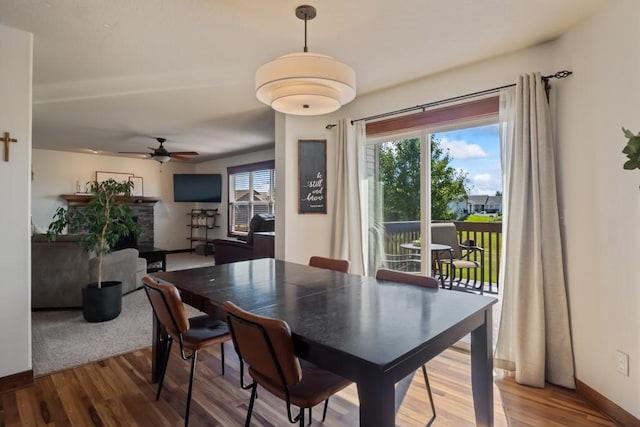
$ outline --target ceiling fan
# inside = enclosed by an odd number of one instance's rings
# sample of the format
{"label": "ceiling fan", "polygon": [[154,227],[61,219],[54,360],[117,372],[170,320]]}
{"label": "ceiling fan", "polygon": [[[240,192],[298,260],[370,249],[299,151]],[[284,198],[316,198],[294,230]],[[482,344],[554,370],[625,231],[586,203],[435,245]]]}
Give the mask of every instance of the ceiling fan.
{"label": "ceiling fan", "polygon": [[162,145],[166,142],[166,138],[156,138],[160,145],[157,148],[149,147],[148,148],[153,151],[151,153],[141,152],[119,152],[119,154],[142,154],[146,155],[162,164],[172,159],[185,160],[189,160],[189,157],[185,156],[197,156],[199,153],[192,151],[170,152]]}

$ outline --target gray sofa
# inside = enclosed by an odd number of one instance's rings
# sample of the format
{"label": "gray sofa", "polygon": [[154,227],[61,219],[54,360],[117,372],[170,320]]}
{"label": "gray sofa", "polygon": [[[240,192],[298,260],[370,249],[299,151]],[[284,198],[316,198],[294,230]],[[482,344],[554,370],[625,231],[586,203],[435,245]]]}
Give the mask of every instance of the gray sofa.
{"label": "gray sofa", "polygon": [[[98,258],[92,257],[79,243],[78,236],[70,235],[60,235],[55,241],[49,242],[46,235],[34,235],[32,241],[32,309],[55,308],[73,308],[81,306],[81,288],[89,283],[97,282]],[[138,257],[138,250],[130,248],[112,252],[104,257],[103,264],[103,281],[122,281],[124,294],[142,286],[142,278],[146,273],[146,260]]]}

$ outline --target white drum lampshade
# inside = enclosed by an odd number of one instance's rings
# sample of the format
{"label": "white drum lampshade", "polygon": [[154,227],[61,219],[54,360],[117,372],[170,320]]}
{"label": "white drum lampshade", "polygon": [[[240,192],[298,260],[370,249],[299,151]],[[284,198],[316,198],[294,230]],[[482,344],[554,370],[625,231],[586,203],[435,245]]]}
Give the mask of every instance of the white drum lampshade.
{"label": "white drum lampshade", "polygon": [[282,56],[260,67],[256,73],[256,96],[262,102],[283,113],[298,115],[317,115],[329,113],[337,110],[343,105],[350,102],[355,98],[356,90],[356,78],[355,71],[347,65],[325,55],[305,52],[300,52]]}
{"label": "white drum lampshade", "polygon": [[354,70],[349,66],[336,60],[332,57],[307,51],[306,38],[306,28],[307,20],[312,19],[317,15],[314,7],[310,6],[301,6],[296,9],[296,16],[305,21],[305,41],[304,52],[294,53],[282,56],[261,66],[256,72],[255,83],[256,96],[262,102],[270,106],[275,110],[283,113],[297,115],[319,115],[329,113],[337,110],[343,105],[352,101],[356,94],[356,75]]}

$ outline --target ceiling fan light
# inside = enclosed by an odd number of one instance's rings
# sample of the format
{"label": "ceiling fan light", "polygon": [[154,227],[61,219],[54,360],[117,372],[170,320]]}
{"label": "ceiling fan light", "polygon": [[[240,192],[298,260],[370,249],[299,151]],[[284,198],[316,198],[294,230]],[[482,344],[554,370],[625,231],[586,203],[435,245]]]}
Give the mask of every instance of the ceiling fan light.
{"label": "ceiling fan light", "polygon": [[153,158],[155,160],[162,164],[169,161],[171,159],[170,156],[166,155],[154,155]]}

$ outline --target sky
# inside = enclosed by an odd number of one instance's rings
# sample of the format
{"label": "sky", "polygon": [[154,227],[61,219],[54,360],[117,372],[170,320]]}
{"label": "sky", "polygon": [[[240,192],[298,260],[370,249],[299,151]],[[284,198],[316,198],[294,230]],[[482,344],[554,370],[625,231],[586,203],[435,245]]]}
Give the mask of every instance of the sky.
{"label": "sky", "polygon": [[467,173],[469,181],[470,195],[495,195],[497,191],[502,191],[499,133],[498,123],[490,125],[438,133],[434,134],[436,139],[441,140],[441,146],[444,150],[448,150],[452,159],[451,166]]}

